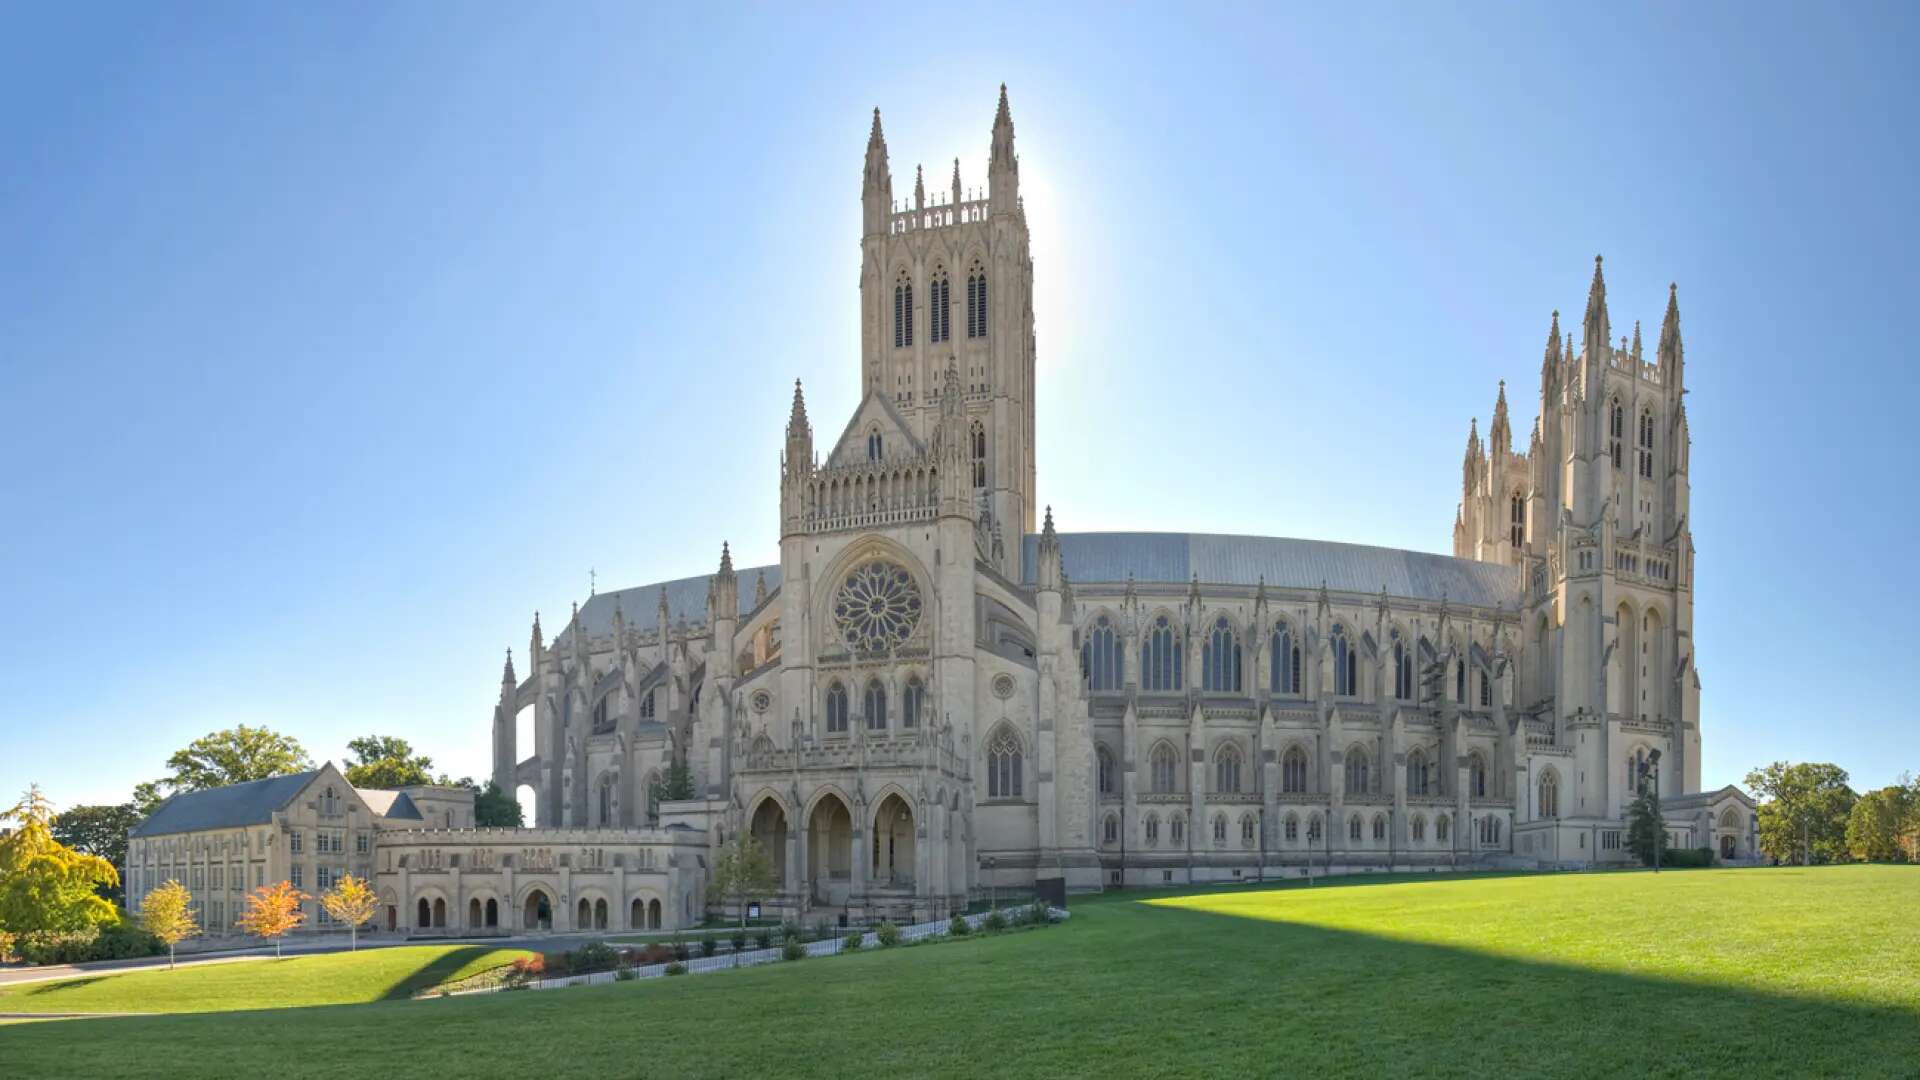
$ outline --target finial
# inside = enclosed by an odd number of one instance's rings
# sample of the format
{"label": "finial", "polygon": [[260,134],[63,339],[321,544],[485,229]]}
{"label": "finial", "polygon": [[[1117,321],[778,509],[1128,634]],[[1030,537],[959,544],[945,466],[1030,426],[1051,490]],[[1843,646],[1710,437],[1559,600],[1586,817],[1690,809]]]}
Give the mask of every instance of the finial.
{"label": "finial", "polygon": [[595,595],[597,591],[597,577],[596,570],[590,566],[589,576],[590,578],[590,596]]}
{"label": "finial", "polygon": [[723,550],[720,565],[720,573],[725,574],[731,574],[733,571],[729,544],[723,540]]}

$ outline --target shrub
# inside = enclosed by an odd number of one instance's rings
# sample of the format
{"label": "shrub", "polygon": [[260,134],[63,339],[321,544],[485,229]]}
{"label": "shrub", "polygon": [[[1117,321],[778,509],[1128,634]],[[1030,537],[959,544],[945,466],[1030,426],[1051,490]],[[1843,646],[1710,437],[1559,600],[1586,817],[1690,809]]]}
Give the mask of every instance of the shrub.
{"label": "shrub", "polygon": [[862,947],[864,932],[858,928],[850,929],[846,936],[841,939],[841,951],[846,952],[856,951]]}
{"label": "shrub", "polygon": [[770,931],[763,929],[754,934],[755,943],[758,948],[763,949],[770,948],[772,945],[774,934]]}
{"label": "shrub", "polygon": [[153,935],[132,924],[119,924],[68,932],[31,932],[12,938],[11,949],[28,964],[68,964],[97,960],[122,959],[165,954],[166,947]]}
{"label": "shrub", "polygon": [[540,956],[518,958],[509,965],[505,975],[505,981],[511,988],[523,988],[530,983],[544,977],[546,973],[545,957]]}
{"label": "shrub", "polygon": [[631,981],[636,979],[637,975],[631,968],[623,966],[615,970],[615,981]]}
{"label": "shrub", "polygon": [[1662,853],[1662,865],[1677,868],[1703,868],[1715,865],[1715,854],[1711,848],[1669,848]]}
{"label": "shrub", "polygon": [[782,949],[782,960],[787,961],[797,961],[803,959],[808,955],[805,944],[796,936],[787,939]]}
{"label": "shrub", "polygon": [[803,940],[803,927],[796,921],[787,921],[782,924],[779,931],[783,942],[789,942]]}
{"label": "shrub", "polygon": [[1009,925],[1007,919],[998,908],[993,908],[982,923],[982,928],[987,931],[998,931],[1006,929]]}
{"label": "shrub", "polygon": [[900,942],[900,928],[889,921],[883,921],[875,927],[876,938],[880,947],[894,947]]}
{"label": "shrub", "polygon": [[963,914],[956,913],[950,923],[950,935],[957,937],[962,937],[968,935],[972,929]]}
{"label": "shrub", "polygon": [[719,945],[718,938],[712,935],[708,935],[701,938],[700,946],[702,957],[712,957],[717,953]]}
{"label": "shrub", "polygon": [[813,934],[814,940],[826,940],[835,936],[835,926],[831,919],[823,917],[815,922]]}
{"label": "shrub", "polygon": [[0,964],[13,961],[13,946],[14,940],[13,935],[4,931],[0,931]]}
{"label": "shrub", "polygon": [[672,949],[666,945],[658,943],[650,943],[641,947],[630,954],[633,962],[639,965],[652,965],[664,963],[674,959],[674,954]]}
{"label": "shrub", "polygon": [[573,973],[592,973],[612,969],[620,963],[621,953],[603,941],[590,942],[567,954],[566,958],[569,971]]}
{"label": "shrub", "polygon": [[736,929],[730,936],[730,942],[735,952],[745,951],[748,939],[748,933],[743,929]]}
{"label": "shrub", "polygon": [[687,974],[687,968],[684,963],[677,962],[667,965],[663,973],[668,976],[675,976]]}
{"label": "shrub", "polygon": [[675,960],[683,962],[690,958],[690,948],[686,942],[679,940],[675,940],[669,944]]}

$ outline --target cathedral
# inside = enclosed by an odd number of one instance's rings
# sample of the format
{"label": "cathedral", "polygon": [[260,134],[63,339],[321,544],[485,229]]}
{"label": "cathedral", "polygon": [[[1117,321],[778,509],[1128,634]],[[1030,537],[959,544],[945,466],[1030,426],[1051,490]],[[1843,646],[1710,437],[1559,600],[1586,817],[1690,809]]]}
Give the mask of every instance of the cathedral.
{"label": "cathedral", "polygon": [[[737,569],[723,544],[715,574],[592,594],[548,641],[536,616],[521,678],[509,653],[493,718],[493,779],[504,790],[531,789],[531,851],[631,840],[681,868],[706,865],[711,846],[748,831],[770,849],[780,881],[777,913],[940,918],[988,887],[1068,891],[1363,870],[1626,863],[1625,807],[1643,785],[1658,785],[1671,841],[1740,862],[1756,855],[1752,803],[1734,788],[1702,793],[1684,358],[1677,295],[1671,291],[1651,360],[1635,330],[1615,340],[1599,258],[1579,323],[1553,316],[1540,365],[1538,416],[1518,450],[1503,382],[1485,436],[1469,428],[1451,556],[1301,539],[1185,533],[1070,533],[1036,507],[1033,271],[1012,115],[1003,86],[993,121],[986,187],[929,192],[918,169],[910,196],[897,199],[878,109],[867,141],[861,196],[860,401],[844,424],[817,432],[796,382],[780,460],[779,564]],[[680,873],[678,908],[690,919],[704,903],[698,874]]]}

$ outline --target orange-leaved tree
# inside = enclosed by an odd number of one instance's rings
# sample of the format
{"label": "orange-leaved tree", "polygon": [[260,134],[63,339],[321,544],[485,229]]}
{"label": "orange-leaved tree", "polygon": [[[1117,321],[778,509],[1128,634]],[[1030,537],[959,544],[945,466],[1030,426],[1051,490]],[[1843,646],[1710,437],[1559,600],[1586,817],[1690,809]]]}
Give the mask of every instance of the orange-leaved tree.
{"label": "orange-leaved tree", "polygon": [[281,955],[281,939],[304,922],[305,914],[300,905],[310,897],[284,880],[273,885],[259,887],[247,896],[246,909],[236,925],[251,935],[275,941],[276,956]]}
{"label": "orange-leaved tree", "polygon": [[339,879],[334,888],[321,896],[321,903],[330,918],[349,927],[352,950],[357,952],[357,929],[373,917],[379,906],[379,900],[367,881],[348,874]]}

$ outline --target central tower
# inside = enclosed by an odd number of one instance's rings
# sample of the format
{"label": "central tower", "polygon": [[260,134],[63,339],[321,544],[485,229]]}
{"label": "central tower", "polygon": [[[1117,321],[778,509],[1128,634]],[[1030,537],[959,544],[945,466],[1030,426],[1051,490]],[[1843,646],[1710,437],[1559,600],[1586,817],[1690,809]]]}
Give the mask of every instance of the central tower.
{"label": "central tower", "polygon": [[1033,277],[1028,228],[1019,192],[1019,167],[1006,91],[1003,84],[992,128],[988,182],[985,190],[964,188],[956,158],[949,190],[929,195],[919,166],[910,200],[895,201],[879,110],[875,110],[864,168],[861,290],[862,396],[878,395],[888,402],[923,443],[930,440],[940,419],[945,374],[950,364],[958,371],[968,432],[968,478],[978,505],[1004,537],[1009,564],[1000,571],[1017,577],[1020,536],[1035,530]]}

